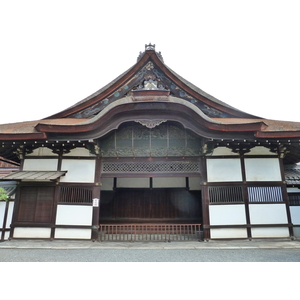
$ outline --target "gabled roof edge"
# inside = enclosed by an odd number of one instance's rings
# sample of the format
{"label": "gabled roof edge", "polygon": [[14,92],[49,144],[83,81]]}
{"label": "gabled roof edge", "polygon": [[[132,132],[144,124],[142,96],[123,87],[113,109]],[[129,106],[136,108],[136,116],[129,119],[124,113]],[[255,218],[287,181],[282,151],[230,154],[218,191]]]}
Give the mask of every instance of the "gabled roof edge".
{"label": "gabled roof edge", "polygon": [[217,108],[237,117],[248,118],[261,118],[235,108],[209,94],[199,88],[176,73],[163,62],[161,54],[156,52],[154,47],[146,47],[150,45],[146,45],[145,52],[141,53],[136,63],[112,81],[100,89],[89,96],[62,111],[45,118],[43,119],[63,118],[67,117],[92,105],[101,99],[103,99],[109,95],[112,91],[120,87],[131,76],[145,64],[150,58],[179,85],[183,88],[188,90],[196,96],[201,97],[201,100],[209,105]]}
{"label": "gabled roof edge", "polygon": [[[100,89],[89,96],[69,107],[62,111],[50,116],[45,118],[46,119],[62,118],[74,113],[74,108],[78,107],[78,110],[81,110],[93,104],[93,102],[95,102],[99,100],[94,98],[101,96],[101,98],[103,98],[108,94],[110,93],[111,89],[114,89],[118,87],[124,83],[131,74],[135,74],[133,73],[145,64],[144,63],[148,60],[149,56],[149,52],[145,51],[145,52],[141,58],[132,66],[112,81]],[[96,99],[93,101],[91,100]]]}

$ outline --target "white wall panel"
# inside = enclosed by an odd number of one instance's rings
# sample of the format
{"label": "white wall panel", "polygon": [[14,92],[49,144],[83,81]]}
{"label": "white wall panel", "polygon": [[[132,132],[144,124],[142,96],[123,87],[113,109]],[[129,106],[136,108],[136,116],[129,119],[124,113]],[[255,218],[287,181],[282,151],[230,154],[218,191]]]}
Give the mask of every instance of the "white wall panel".
{"label": "white wall panel", "polygon": [[57,239],[91,239],[91,233],[92,233],[91,229],[83,229],[65,228],[56,228],[55,231],[54,238]]}
{"label": "white wall panel", "polygon": [[6,231],[4,235],[4,240],[8,240],[10,236],[10,231]]}
{"label": "white wall panel", "polygon": [[276,238],[285,237],[289,237],[289,232],[288,228],[282,227],[273,227],[271,228],[253,228],[251,229],[252,237],[255,238]]}
{"label": "white wall panel", "polygon": [[12,222],[12,218],[14,206],[14,202],[10,201],[9,204],[9,206],[7,216],[6,224],[6,228],[10,228],[11,222]]}
{"label": "white wall panel", "polygon": [[200,187],[201,179],[200,177],[189,177],[189,189],[192,190],[201,190],[201,185]]}
{"label": "white wall panel", "polygon": [[290,206],[291,220],[294,225],[300,225],[300,206]]}
{"label": "white wall panel", "polygon": [[71,156],[86,157],[94,157],[95,155],[91,153],[90,152],[88,149],[81,147],[77,147],[79,148],[72,149],[70,152],[63,155],[65,157]]}
{"label": "white wall panel", "polygon": [[118,176],[117,181],[117,187],[120,188],[150,188],[150,179],[148,178],[119,178]]}
{"label": "white wall panel", "polygon": [[101,190],[106,191],[112,191],[114,187],[114,178],[101,178]]}
{"label": "white wall panel", "polygon": [[300,227],[294,227],[293,230],[294,236],[298,238],[300,237]]}
{"label": "white wall panel", "polygon": [[265,155],[276,156],[277,154],[273,152],[269,151],[271,150],[263,146],[257,146],[255,147],[250,149],[250,152],[246,153],[245,152],[245,156],[250,155]]}
{"label": "white wall panel", "polygon": [[56,171],[58,166],[58,159],[54,158],[52,159],[25,159],[24,162],[23,170],[26,171]]}
{"label": "white wall panel", "polygon": [[218,147],[214,149],[213,152],[212,156],[226,156],[231,155],[229,156],[236,155],[238,156],[240,154],[232,152],[232,149],[230,149],[226,147]]}
{"label": "white wall panel", "polygon": [[87,160],[67,159],[63,159],[62,164],[61,170],[65,171],[67,170],[68,171],[66,175],[62,177],[60,181],[63,182],[73,182],[90,183],[94,182],[95,172],[95,160]]}
{"label": "white wall panel", "polygon": [[92,218],[93,208],[92,206],[76,205],[58,205],[57,208],[56,221],[55,225],[92,225]]}
{"label": "white wall panel", "polygon": [[51,236],[51,228],[47,228],[23,227],[17,227],[14,229],[14,233],[13,237],[16,238],[50,238]]}
{"label": "white wall panel", "polygon": [[185,188],[186,186],[186,178],[184,177],[156,177],[158,178],[153,178],[153,188]]}
{"label": "white wall panel", "polygon": [[288,222],[287,217],[286,207],[285,204],[250,204],[249,206],[250,220],[251,224],[285,224]]}
{"label": "white wall panel", "polygon": [[242,181],[242,176],[240,159],[207,159],[207,171],[208,181],[211,182],[223,182],[238,181]]}
{"label": "white wall panel", "polygon": [[246,224],[245,206],[243,205],[210,205],[209,208],[209,213],[210,225],[237,225]]}
{"label": "white wall panel", "polygon": [[6,203],[5,201],[0,201],[0,228],[2,228],[3,224],[5,211]]}
{"label": "white wall panel", "polygon": [[219,228],[215,229],[211,229],[210,232],[211,239],[218,239],[235,238],[247,238],[247,232],[246,228],[227,228],[221,229],[223,228]]}
{"label": "white wall panel", "polygon": [[38,148],[33,150],[33,152],[29,154],[26,154],[26,156],[58,156],[58,154],[52,152],[52,150],[46,147],[40,147]]}
{"label": "white wall panel", "polygon": [[245,158],[245,162],[246,180],[249,181],[282,181],[282,179],[280,169],[279,159],[277,158]]}

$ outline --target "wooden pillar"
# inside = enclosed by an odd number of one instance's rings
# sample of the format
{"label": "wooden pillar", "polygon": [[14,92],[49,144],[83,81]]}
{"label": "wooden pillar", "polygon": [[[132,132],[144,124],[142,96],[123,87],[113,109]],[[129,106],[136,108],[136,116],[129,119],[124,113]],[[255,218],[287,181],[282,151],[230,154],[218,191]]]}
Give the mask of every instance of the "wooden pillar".
{"label": "wooden pillar", "polygon": [[245,212],[247,227],[247,235],[249,240],[253,239],[252,238],[251,224],[250,215],[249,205],[248,188],[246,176],[245,162],[244,155],[243,151],[240,151],[240,156],[241,166],[243,185],[244,202],[245,208]]}
{"label": "wooden pillar", "polygon": [[209,240],[210,238],[210,231],[209,224],[210,226],[209,217],[209,196],[207,180],[207,178],[206,157],[203,156],[200,162],[202,178],[201,188],[202,192],[202,204],[203,224],[203,234],[204,240]]}
{"label": "wooden pillar", "polygon": [[[290,211],[290,207],[288,197],[287,188],[285,178],[284,164],[283,163],[284,153],[282,153],[281,154],[279,149],[279,151],[279,158],[280,168],[282,180],[282,194],[283,200],[286,206],[287,218],[289,224],[292,224],[291,214]],[[287,228],[289,228],[289,234],[292,239],[294,238],[294,230],[292,225],[291,225]]]}
{"label": "wooden pillar", "polygon": [[93,242],[98,240],[99,228],[99,223],[100,205],[101,179],[101,158],[97,156],[96,160],[95,175],[95,185],[93,188],[92,194],[93,202],[93,206],[92,227],[92,238]]}
{"label": "wooden pillar", "polygon": [[[51,224],[52,222],[50,238],[52,241],[55,237],[55,233],[56,227],[55,229],[56,219],[57,209],[59,201],[60,195],[60,189],[61,189],[59,180],[58,182],[57,180],[55,187],[53,203],[53,208],[52,219]],[[63,158],[63,151],[61,150],[59,150],[55,152],[53,150],[53,153],[57,153],[58,154],[58,158],[57,171],[61,171],[62,162]]]}
{"label": "wooden pillar", "polygon": [[99,226],[99,222],[100,204],[100,190],[101,190],[100,186],[95,186],[93,189],[92,193],[93,201],[93,207],[92,226],[92,239],[93,241],[97,241],[98,240]]}

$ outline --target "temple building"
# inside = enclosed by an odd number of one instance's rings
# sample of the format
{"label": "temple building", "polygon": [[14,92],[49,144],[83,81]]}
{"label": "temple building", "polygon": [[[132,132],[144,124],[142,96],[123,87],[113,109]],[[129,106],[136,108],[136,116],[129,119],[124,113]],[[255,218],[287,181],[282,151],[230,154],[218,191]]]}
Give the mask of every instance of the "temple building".
{"label": "temple building", "polygon": [[297,164],[300,160],[300,123],[265,119],[239,110],[215,98],[181,77],[166,65],[160,52],[155,51],[155,45],[148,44],[139,56],[136,64],[103,88],[67,109],[41,120],[0,125],[0,157],[20,167],[1,176],[0,184],[9,194],[8,201],[0,201],[0,227],[2,240],[20,238],[105,240],[110,235],[124,239],[129,235],[159,233],[200,237],[205,240],[216,239],[292,238],[300,236],[300,171]]}

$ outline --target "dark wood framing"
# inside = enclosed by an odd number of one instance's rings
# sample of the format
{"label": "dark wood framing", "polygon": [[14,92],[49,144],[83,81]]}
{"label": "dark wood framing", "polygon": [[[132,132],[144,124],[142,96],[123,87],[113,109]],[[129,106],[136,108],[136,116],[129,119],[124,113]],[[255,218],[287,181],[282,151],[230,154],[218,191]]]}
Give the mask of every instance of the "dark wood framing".
{"label": "dark wood framing", "polygon": [[[294,163],[300,161],[300,125],[267,120],[238,110],[218,100],[194,86],[178,75],[165,65],[160,54],[155,51],[154,44],[145,46],[145,51],[139,57],[137,63],[105,87],[67,109],[45,119],[27,124],[24,129],[24,133],[19,133],[20,124],[11,126],[5,125],[0,135],[1,143],[1,156],[21,163],[19,170],[23,170],[24,160],[57,159],[57,171],[62,171],[62,161],[70,159],[87,160],[95,160],[96,165],[93,183],[69,183],[59,182],[43,183],[20,182],[17,189],[12,222],[11,238],[16,226],[51,227],[51,239],[55,234],[55,228],[91,228],[93,241],[97,238],[98,233],[100,206],[93,206],[92,226],[55,226],[55,219],[60,197],[60,192],[63,187],[88,189],[91,196],[91,203],[76,203],[76,205],[94,205],[92,200],[100,198],[101,188],[101,179],[107,177],[137,177],[150,178],[150,188],[153,177],[200,177],[200,185],[202,202],[204,239],[210,239],[210,228],[221,228],[209,224],[209,205],[219,205],[219,203],[210,204],[210,187],[225,186],[241,186],[244,198],[246,226],[220,226],[224,228],[247,228],[247,237],[251,239],[251,228],[257,227],[288,226],[290,235],[293,235],[287,190],[284,178],[283,158],[285,163]],[[69,151],[77,147],[84,147],[93,153],[99,153],[100,139],[126,122],[137,122],[142,120],[180,123],[185,129],[191,131],[202,140],[198,157],[173,157],[101,158],[97,156],[63,156]],[[280,186],[286,209],[288,224],[269,224],[251,225],[249,208],[251,197],[248,187],[273,187]],[[17,218],[20,208],[20,191],[23,186],[54,187],[54,196],[51,222],[39,223],[20,222]],[[190,172],[186,169],[181,172],[171,172],[167,169],[157,172],[126,172],[122,171],[102,172],[105,162],[151,162],[190,162],[199,164],[198,171]],[[267,181],[252,182],[246,181],[245,158],[279,158],[282,181],[271,182]],[[239,159],[241,164],[242,180],[238,182],[208,182],[207,169],[207,159],[221,159]],[[221,156],[207,156],[214,147],[228,147],[239,155]],[[57,156],[26,156],[26,154],[41,146],[49,147]],[[257,145],[268,147],[275,155],[247,155],[247,151]],[[141,88],[150,77],[158,80],[162,88],[151,90]],[[1,239],[3,239],[6,229],[2,229]],[[7,204],[5,215],[9,210]],[[85,118],[90,118],[88,122]]]}
{"label": "dark wood framing", "polygon": [[[200,177],[200,187],[202,195],[202,206],[204,239],[210,240],[210,229],[215,228],[247,228],[247,236],[251,240],[251,228],[258,227],[277,227],[286,226],[289,228],[290,236],[293,236],[293,232],[286,188],[284,180],[283,160],[277,154],[271,155],[231,155],[188,157],[140,157],[134,158],[130,157],[110,158],[102,158],[95,156],[85,156],[81,157],[75,156],[63,156],[62,151],[56,156],[26,156],[26,159],[58,159],[57,170],[61,170],[62,160],[72,159],[89,160],[95,160],[96,164],[94,182],[90,183],[21,183],[18,190],[23,186],[33,185],[44,186],[55,186],[52,220],[50,224],[40,223],[31,224],[19,222],[15,219],[19,209],[19,194],[17,193],[12,225],[12,236],[15,227],[47,227],[51,228],[51,237],[53,240],[55,233],[55,228],[92,228],[92,240],[96,240],[98,237],[100,206],[93,207],[92,226],[67,226],[55,225],[56,212],[59,201],[59,191],[61,187],[85,187],[92,190],[92,198],[100,198],[101,186],[101,178],[108,177],[137,177],[150,178],[150,182],[152,177]],[[209,205],[221,205],[217,203],[211,204],[209,198],[209,187],[218,186],[220,185],[225,186],[242,186],[243,188],[246,221],[247,225],[233,225],[211,226],[209,222]],[[250,220],[248,190],[250,186],[257,187],[265,187],[278,186],[282,188],[283,203],[285,203],[288,217],[288,224],[269,224],[253,225]],[[103,162],[151,162],[194,162],[198,163],[200,172],[194,173],[122,173],[113,173],[105,174],[101,173],[101,167]],[[245,158],[279,158],[281,171],[282,181],[272,182],[268,181],[246,182]],[[239,159],[241,163],[242,177],[242,181],[234,182],[207,182],[207,176],[206,159],[221,159]],[[75,205],[93,205],[80,203]],[[273,202],[263,202],[264,204]],[[65,202],[64,205],[69,205]]]}
{"label": "dark wood framing", "polygon": [[[290,237],[293,237],[293,225],[291,219],[286,184],[284,174],[283,159],[278,155],[247,155],[239,154],[241,155],[223,156],[214,156],[206,157],[205,161],[206,163],[206,159],[229,159],[231,158],[240,159],[241,165],[242,177],[242,181],[232,182],[205,182],[203,188],[203,200],[204,206],[206,203],[206,211],[203,207],[203,212],[207,213],[207,217],[203,216],[204,239],[209,239],[209,229],[218,228],[247,228],[247,233],[248,239],[252,240],[251,228],[256,228],[261,227],[265,228],[278,227],[287,227],[289,230]],[[244,203],[236,203],[236,205],[244,204],[245,208],[246,225],[210,225],[208,216],[209,214],[208,209],[209,205],[227,205],[223,203],[209,203],[208,187],[219,186],[221,185],[224,186],[242,186],[243,188],[244,199]],[[283,202],[275,202],[285,204],[288,222],[285,224],[251,224],[249,208],[249,205],[254,204],[274,204],[274,202],[254,202],[250,203],[249,200],[248,187],[272,187],[277,186],[281,188]],[[246,181],[245,158],[263,158],[267,159],[272,158],[279,158],[280,169],[282,181]],[[227,203],[231,205],[235,205],[235,203]]]}

